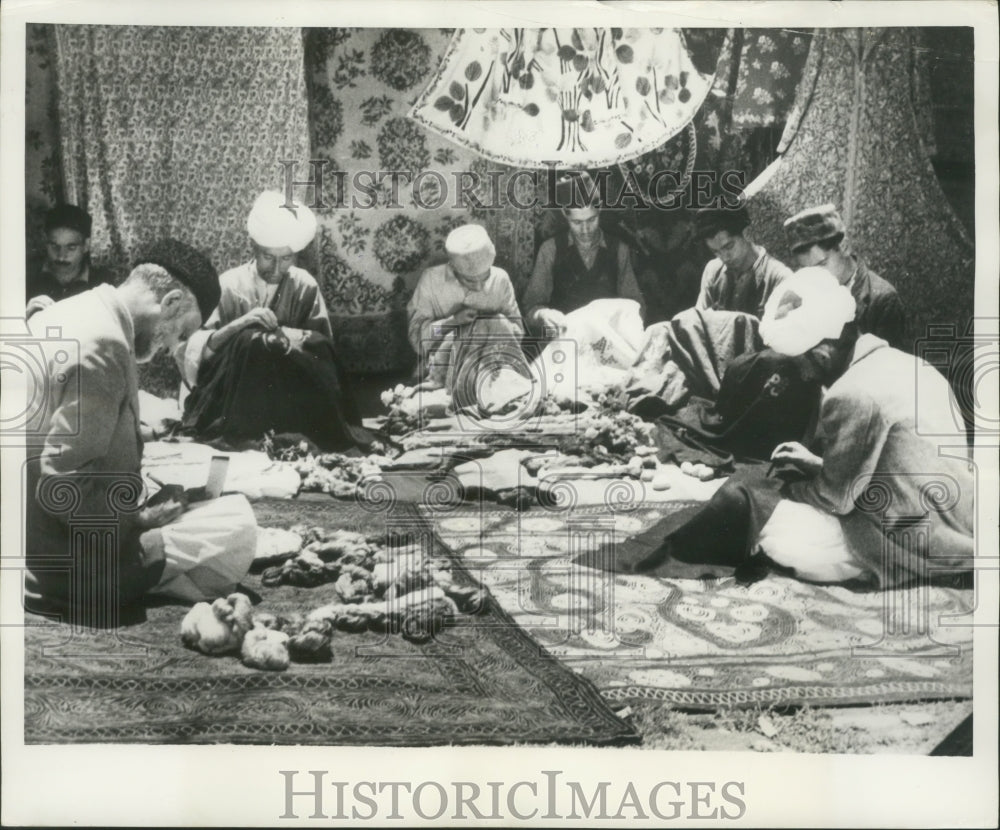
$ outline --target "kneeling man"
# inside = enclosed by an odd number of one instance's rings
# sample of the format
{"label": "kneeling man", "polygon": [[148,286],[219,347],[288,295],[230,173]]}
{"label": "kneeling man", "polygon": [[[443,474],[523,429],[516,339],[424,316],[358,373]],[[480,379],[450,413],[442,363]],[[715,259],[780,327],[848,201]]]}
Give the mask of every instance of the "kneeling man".
{"label": "kneeling man", "polygon": [[961,428],[953,395],[947,380],[932,367],[871,334],[859,334],[854,300],[849,289],[822,267],[804,268],[782,283],[767,303],[759,332],[773,351],[792,359],[803,376],[825,387],[815,438],[810,450],[795,441],[778,445],[771,458],[777,475],[735,474],[686,522],[648,546],[656,548],[633,565],[636,571],[677,576],[676,564],[725,566],[760,576],[756,551],[808,581],[833,582],[862,579],[886,586],[924,580],[935,571],[969,571],[973,554],[973,475],[968,459],[959,450],[941,446],[941,436],[955,435]]}
{"label": "kneeling man", "polygon": [[458,408],[480,405],[484,369],[492,375],[502,368],[508,368],[526,378],[528,369],[520,345],[524,330],[512,283],[504,269],[494,266],[495,248],[486,230],[481,225],[469,224],[453,229],[444,242],[449,262],[424,270],[408,306],[408,337],[419,359],[418,379],[431,387],[446,388]]}
{"label": "kneeling man", "polygon": [[[170,242],[175,259],[162,256],[142,260],[118,288],[105,284],[59,302],[33,315],[27,325],[40,346],[44,403],[28,424],[29,443],[37,436],[38,445],[28,451],[27,480],[25,605],[31,611],[66,614],[84,625],[116,625],[122,610],[158,584],[167,566],[159,531],[179,519],[186,506],[182,498],[164,498],[142,504],[141,451],[137,363],[147,362],[164,349],[175,354],[219,301],[218,275],[204,256],[180,242]],[[247,528],[234,528],[243,548],[256,537],[252,512],[246,503]]]}

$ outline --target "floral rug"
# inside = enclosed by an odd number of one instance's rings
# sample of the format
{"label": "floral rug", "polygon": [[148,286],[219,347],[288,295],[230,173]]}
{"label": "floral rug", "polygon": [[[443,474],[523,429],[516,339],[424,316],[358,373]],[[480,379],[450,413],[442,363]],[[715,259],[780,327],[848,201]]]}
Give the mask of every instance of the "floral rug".
{"label": "floral rug", "polygon": [[544,650],[595,684],[608,701],[659,699],[682,708],[707,709],[726,706],[867,704],[890,701],[972,697],[972,628],[965,624],[974,604],[973,591],[934,587],[861,593],[837,586],[817,586],[774,575],[745,588],[731,580],[671,580],[601,571],[573,564],[573,558],[610,540],[622,541],[687,503],[647,507],[628,504],[577,508],[568,512],[540,509],[519,513],[477,505],[422,509],[440,536],[475,577],[490,590],[498,603]]}
{"label": "floral rug", "polygon": [[[310,664],[295,663],[281,673],[249,670],[234,656],[209,657],[183,647],[178,632],[187,608],[173,604],[147,608],[144,620],[109,632],[78,631],[30,614],[25,621],[25,743],[288,744],[403,746],[535,743],[618,745],[639,742],[634,728],[615,715],[590,682],[567,669],[537,646],[496,604],[488,600],[479,615],[459,617],[430,642],[418,646],[395,634],[368,632],[334,635],[332,660]],[[371,534],[417,533],[433,556],[444,552],[421,518],[406,504],[383,510],[326,498],[261,501],[253,504],[260,524],[287,527],[299,522],[330,528],[349,528]],[[243,583],[259,610],[280,614],[311,610],[334,600],[332,584],[307,589],[288,585],[265,587],[253,573]],[[469,575],[456,568],[455,579],[471,585]]]}

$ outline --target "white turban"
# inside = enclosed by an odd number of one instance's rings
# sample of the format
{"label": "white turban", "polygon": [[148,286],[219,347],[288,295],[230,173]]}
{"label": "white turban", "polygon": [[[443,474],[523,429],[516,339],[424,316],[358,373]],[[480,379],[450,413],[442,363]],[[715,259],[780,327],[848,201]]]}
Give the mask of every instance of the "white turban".
{"label": "white turban", "polygon": [[766,303],[759,331],[765,344],[778,353],[794,357],[803,354],[824,340],[839,338],[845,324],[855,320],[856,303],[849,289],[841,284],[829,271],[820,267],[808,267],[800,270],[778,285]]}
{"label": "white turban", "polygon": [[488,271],[493,264],[495,257],[495,248],[485,228],[475,224],[468,224],[456,228],[450,232],[444,243],[452,268],[464,277],[479,277]]}
{"label": "white turban", "polygon": [[257,245],[264,248],[289,248],[296,253],[304,249],[315,236],[317,224],[316,217],[310,208],[301,204],[296,204],[292,207],[285,207],[285,196],[277,191],[265,191],[258,196],[247,219],[247,229],[250,236]]}

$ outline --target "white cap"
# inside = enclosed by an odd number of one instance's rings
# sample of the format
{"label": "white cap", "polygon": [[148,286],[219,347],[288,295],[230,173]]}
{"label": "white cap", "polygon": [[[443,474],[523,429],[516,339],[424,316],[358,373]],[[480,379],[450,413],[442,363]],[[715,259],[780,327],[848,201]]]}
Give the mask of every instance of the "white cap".
{"label": "white cap", "polygon": [[461,275],[467,277],[479,277],[490,269],[495,259],[495,248],[485,228],[476,224],[468,224],[456,228],[450,232],[445,241],[445,249],[448,254],[452,268]]}

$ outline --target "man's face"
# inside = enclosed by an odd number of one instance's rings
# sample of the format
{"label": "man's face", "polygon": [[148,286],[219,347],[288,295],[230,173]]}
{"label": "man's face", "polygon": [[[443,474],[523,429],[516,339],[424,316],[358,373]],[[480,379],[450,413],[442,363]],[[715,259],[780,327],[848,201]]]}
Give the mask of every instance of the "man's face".
{"label": "man's face", "polygon": [[480,274],[471,276],[460,273],[453,265],[452,270],[458,281],[466,290],[473,291],[481,289],[492,272],[488,269],[484,272]]}
{"label": "man's face", "polygon": [[814,267],[827,267],[830,260],[830,251],[825,250],[818,245],[815,244],[809,247],[796,250],[793,255],[797,268]]}
{"label": "man's face", "polygon": [[592,246],[597,240],[599,229],[599,212],[597,208],[588,207],[576,209],[568,209],[564,211],[572,238],[577,246],[586,248]]}
{"label": "man's face", "polygon": [[192,334],[202,326],[201,313],[193,297],[181,291],[170,291],[160,303],[161,313],[154,327],[151,338],[145,343],[141,343],[137,332],[136,343],[136,359],[138,363],[148,362],[159,352],[165,350],[176,359]]}
{"label": "man's face", "polygon": [[48,232],[46,249],[48,266],[51,272],[61,284],[66,284],[79,277],[82,272],[85,259],[90,250],[90,241],[79,232],[69,228],[56,228]]}
{"label": "man's face", "polygon": [[254,245],[254,257],[257,271],[260,277],[267,283],[273,285],[278,283],[287,274],[295,259],[295,255],[289,247],[277,248],[266,248]]}
{"label": "man's face", "polygon": [[728,231],[722,230],[706,240],[706,245],[714,256],[720,259],[727,268],[742,270],[753,264],[755,250],[742,233],[734,235]]}
{"label": "man's face", "polygon": [[804,381],[816,381],[827,387],[842,374],[845,361],[845,352],[836,340],[825,340],[794,360]]}

